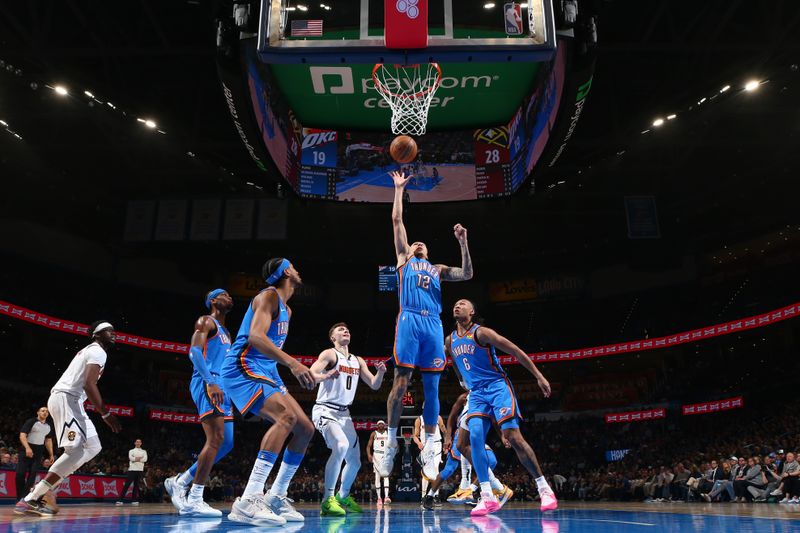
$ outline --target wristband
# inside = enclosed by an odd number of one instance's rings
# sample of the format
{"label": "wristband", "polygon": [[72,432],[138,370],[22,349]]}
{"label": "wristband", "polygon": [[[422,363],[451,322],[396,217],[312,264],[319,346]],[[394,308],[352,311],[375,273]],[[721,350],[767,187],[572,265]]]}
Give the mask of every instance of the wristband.
{"label": "wristband", "polygon": [[109,410],[106,414],[102,415],[101,414],[101,418],[105,420],[106,419],[112,415],[112,414]]}

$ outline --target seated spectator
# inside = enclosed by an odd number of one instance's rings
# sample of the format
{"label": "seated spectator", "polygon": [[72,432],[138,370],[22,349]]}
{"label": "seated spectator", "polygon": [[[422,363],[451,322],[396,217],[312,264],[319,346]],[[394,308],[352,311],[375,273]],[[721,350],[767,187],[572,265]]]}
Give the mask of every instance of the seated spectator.
{"label": "seated spectator", "polygon": [[754,487],[758,489],[762,489],[766,486],[766,482],[762,473],[760,464],[757,464],[755,457],[750,457],[747,461],[747,465],[744,470],[737,478],[734,482],[734,492],[738,502],[744,502],[752,498],[752,494],[746,490],[749,487]]}
{"label": "seated spectator", "polygon": [[690,476],[690,472],[685,468],[684,464],[679,462],[675,465],[673,478],[669,485],[669,500],[688,500],[688,488],[686,484]]}
{"label": "seated spectator", "polygon": [[713,489],[716,482],[725,479],[725,470],[718,461],[712,460],[709,465],[709,467],[705,472],[698,485],[698,491],[706,501],[710,501],[708,494]]}
{"label": "seated spectator", "polygon": [[0,454],[0,470],[15,470],[16,466],[12,463],[11,458],[11,454],[6,451]]}
{"label": "seated spectator", "polygon": [[786,462],[784,466],[782,477],[782,491],[785,496],[779,503],[800,503],[800,466],[794,453],[790,452],[786,454]]}
{"label": "seated spectator", "polygon": [[752,496],[754,502],[765,502],[780,483],[781,477],[777,470],[775,463],[776,454],[772,453],[764,457],[762,467],[762,473],[766,482],[765,488],[761,489],[754,487],[748,487],[748,491]]}

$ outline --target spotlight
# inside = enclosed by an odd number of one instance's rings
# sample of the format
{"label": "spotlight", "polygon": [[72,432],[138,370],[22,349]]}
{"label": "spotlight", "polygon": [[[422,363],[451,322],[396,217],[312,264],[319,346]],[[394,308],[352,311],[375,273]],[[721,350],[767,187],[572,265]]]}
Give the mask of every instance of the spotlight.
{"label": "spotlight", "polygon": [[488,10],[491,9],[495,8],[495,3],[485,3],[483,7]]}
{"label": "spotlight", "polygon": [[671,114],[667,116],[667,120],[672,120],[676,118],[676,114]]}
{"label": "spotlight", "polygon": [[304,5],[298,5],[297,8],[301,11],[305,12],[308,11],[308,7]]}
{"label": "spotlight", "polygon": [[92,98],[94,98],[94,96],[90,91],[87,90],[83,92],[87,97]]}
{"label": "spotlight", "polygon": [[663,125],[664,121],[665,120],[661,118],[657,118],[657,119],[653,121],[652,126],[657,127]]}
{"label": "spotlight", "polygon": [[725,85],[725,86],[721,88],[719,92],[722,93],[723,93],[729,90],[730,89],[730,85]]}
{"label": "spotlight", "polygon": [[156,123],[153,121],[149,119],[144,122],[147,127],[152,129],[156,128]]}
{"label": "spotlight", "polygon": [[54,91],[58,94],[62,96],[65,96],[69,94],[67,89],[64,87],[59,85],[54,87]]}
{"label": "spotlight", "polygon": [[755,80],[751,80],[746,83],[744,87],[745,90],[751,92],[755,90],[759,87],[760,83],[759,81]]}

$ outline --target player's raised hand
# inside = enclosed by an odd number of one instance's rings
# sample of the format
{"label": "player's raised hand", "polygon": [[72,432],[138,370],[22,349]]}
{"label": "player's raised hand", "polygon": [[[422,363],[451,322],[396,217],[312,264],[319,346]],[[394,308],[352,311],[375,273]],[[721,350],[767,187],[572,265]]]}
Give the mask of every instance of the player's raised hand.
{"label": "player's raised hand", "polygon": [[207,385],[207,394],[211,400],[212,405],[217,406],[222,404],[224,400],[224,394],[221,388],[216,384],[211,384]]}
{"label": "player's raised hand", "polygon": [[467,229],[460,224],[456,224],[454,227],[454,235],[460,243],[466,242],[467,238]]}
{"label": "player's raised hand", "polygon": [[538,380],[537,378],[537,383],[543,394],[544,398],[549,398],[551,394],[551,387],[547,379],[542,376]]}
{"label": "player's raised hand", "polygon": [[394,183],[395,188],[404,189],[412,177],[410,173],[407,177],[404,172],[397,171],[393,171],[389,173]]}
{"label": "player's raised hand", "polygon": [[302,387],[308,390],[312,390],[316,383],[313,374],[309,368],[302,364],[298,362],[292,369],[292,373],[298,381]]}

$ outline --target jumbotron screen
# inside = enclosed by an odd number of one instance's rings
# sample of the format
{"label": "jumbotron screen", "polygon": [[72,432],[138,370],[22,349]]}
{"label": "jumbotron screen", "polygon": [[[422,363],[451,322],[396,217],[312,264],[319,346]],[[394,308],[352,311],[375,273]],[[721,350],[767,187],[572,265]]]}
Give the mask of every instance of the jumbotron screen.
{"label": "jumbotron screen", "polygon": [[[259,62],[254,50],[245,56],[251,110],[254,114],[260,140],[281,175],[301,197],[353,202],[391,202],[395,193],[389,171],[401,170],[414,176],[407,187],[406,200],[413,203],[473,200],[511,195],[520,187],[535,168],[551,137],[564,89],[566,53],[561,45],[551,62],[539,64],[535,77],[522,100],[500,124],[476,128],[436,129],[416,138],[418,152],[416,160],[401,166],[390,158],[388,148],[394,136],[387,131],[350,130],[339,127],[321,112],[310,113],[291,104],[303,105],[296,95],[301,90],[287,91],[276,74],[286,65],[267,65]],[[468,77],[466,89],[452,89],[464,99],[469,89],[491,83],[489,75]],[[443,99],[452,83],[439,89]],[[357,112],[367,114],[374,111],[365,108]],[[509,66],[498,63],[497,68]]]}

